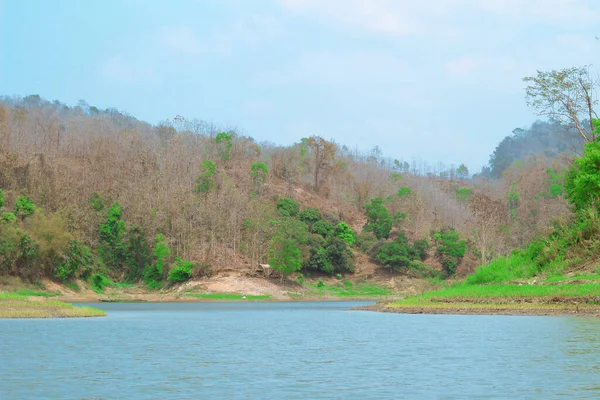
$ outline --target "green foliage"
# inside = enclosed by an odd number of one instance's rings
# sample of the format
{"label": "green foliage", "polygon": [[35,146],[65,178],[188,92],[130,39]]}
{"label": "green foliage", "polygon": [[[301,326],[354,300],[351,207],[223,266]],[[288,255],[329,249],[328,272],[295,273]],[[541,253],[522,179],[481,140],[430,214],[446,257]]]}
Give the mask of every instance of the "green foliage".
{"label": "green foliage", "polygon": [[323,219],[320,211],[319,209],[315,207],[310,207],[312,208],[307,208],[298,214],[298,219],[299,219],[304,222],[310,226],[315,223]]}
{"label": "green foliage", "polygon": [[164,268],[166,260],[171,256],[171,251],[166,242],[165,236],[162,234],[157,234],[155,238],[154,255],[156,259],[156,270],[162,275]]}
{"label": "green foliage", "polygon": [[68,280],[75,277],[84,276],[90,271],[94,261],[93,255],[90,248],[80,243],[75,240],[71,240],[63,256],[63,261],[54,267],[54,276],[59,279]]}
{"label": "green foliage", "polygon": [[170,270],[168,274],[168,280],[173,283],[180,282],[184,282],[188,280],[192,277],[192,272],[194,268],[194,264],[192,262],[178,258],[176,258],[173,266]]}
{"label": "green foliage", "polygon": [[398,212],[394,214],[392,218],[393,224],[393,226],[400,227],[406,219],[407,215],[405,212]]}
{"label": "green foliage", "polygon": [[473,191],[469,188],[458,188],[456,194],[457,198],[461,201],[467,201],[471,198],[472,192]]}
{"label": "green foliage", "polygon": [[132,224],[127,229],[125,237],[125,250],[126,258],[124,263],[125,267],[124,276],[125,282],[138,282],[143,276],[143,271],[146,265],[151,263],[150,251],[145,232],[141,226]]}
{"label": "green foliage", "polygon": [[16,221],[16,217],[14,213],[8,212],[1,212],[0,215],[0,222],[7,224],[10,224]]}
{"label": "green foliage", "polygon": [[341,239],[346,242],[349,246],[353,246],[356,241],[356,235],[354,231],[349,227],[347,223],[343,222],[339,222],[335,227],[334,232],[334,236]]}
{"label": "green foliage", "polygon": [[385,206],[382,197],[371,199],[371,202],[365,206],[367,221],[367,223],[364,228],[364,231],[369,232],[373,232],[378,239],[386,239],[389,237],[393,224],[393,220],[390,216],[389,212]]}
{"label": "green foliage", "polygon": [[267,165],[263,162],[256,162],[251,165],[251,172],[250,172],[255,192],[260,193],[262,192],[262,189],[266,181],[268,174],[268,170]]}
{"label": "green foliage", "polygon": [[378,248],[375,259],[387,267],[398,271],[407,270],[410,266],[412,259],[410,258],[408,241],[402,231],[396,240],[392,242],[384,244]]}
{"label": "green foliage", "polygon": [[466,241],[463,239],[461,240],[458,233],[452,228],[444,228],[433,236],[437,243],[437,249],[436,254],[439,258],[446,274],[449,276],[454,274],[458,265],[459,265],[466,252]]}
{"label": "green foliage", "polygon": [[230,151],[232,147],[233,143],[232,144],[233,135],[229,134],[225,132],[220,132],[215,138],[215,142],[217,143],[218,147],[219,156],[224,160],[229,160],[230,156],[231,156]]}
{"label": "green foliage", "polygon": [[100,245],[98,251],[103,263],[111,270],[116,272],[120,270],[126,257],[126,249],[123,240],[126,226],[122,216],[123,209],[117,201],[106,212],[106,221],[100,225],[99,236]]}
{"label": "green foliage", "polygon": [[97,273],[91,276],[91,288],[97,293],[103,293],[104,289],[107,287],[112,285],[113,283],[111,280],[104,275],[100,273]]}
{"label": "green foliage", "polygon": [[310,227],[310,232],[316,234],[318,234],[325,238],[326,238],[332,235],[334,230],[334,226],[330,224],[330,223],[323,220],[321,220],[316,222],[311,226]]}
{"label": "green foliage", "polygon": [[507,196],[509,212],[514,219],[516,216],[516,211],[519,204],[520,199],[520,195],[517,188],[516,183],[517,182],[513,182],[510,190]]}
{"label": "green foliage", "polygon": [[302,265],[302,252],[300,251],[298,242],[294,239],[290,237],[286,237],[281,234],[277,234],[271,241],[271,245],[269,263],[274,270],[280,272],[282,275],[282,279],[292,273],[301,269]]}
{"label": "green foliage", "polygon": [[430,245],[428,240],[424,239],[419,239],[414,241],[412,248],[412,252],[413,256],[421,260],[425,260],[426,258],[426,254],[429,249]]}
{"label": "green foliage", "polygon": [[24,218],[31,215],[36,211],[36,207],[32,200],[24,196],[20,196],[17,200],[15,206],[15,213],[19,218]]}
{"label": "green foliage", "polygon": [[195,191],[198,193],[206,193],[210,191],[216,187],[216,183],[214,177],[216,170],[216,165],[212,161],[208,160],[201,163],[201,173],[196,182]]}
{"label": "green foliage", "polygon": [[286,217],[295,217],[299,213],[300,207],[298,203],[294,200],[290,198],[281,198],[277,203],[277,208],[281,216]]}
{"label": "green foliage", "polygon": [[573,206],[575,210],[579,212],[591,207],[598,209],[600,208],[600,142],[590,142],[585,145],[584,149],[583,156],[575,160],[574,164],[567,173],[565,184],[566,196]]}
{"label": "green foliage", "polygon": [[90,196],[89,201],[90,204],[95,211],[99,212],[103,210],[104,210],[105,204],[105,200],[100,194],[96,193],[92,193]]}
{"label": "green foliage", "polygon": [[310,252],[310,257],[305,264],[305,268],[320,271],[326,273],[333,273],[334,267],[328,257],[328,253],[326,249],[321,247],[311,247]]}
{"label": "green foliage", "polygon": [[354,273],[354,266],[352,260],[352,253],[348,246],[347,242],[337,237],[330,237],[325,244],[325,248],[328,259],[333,268],[333,272],[345,272]]}
{"label": "green foliage", "polygon": [[398,190],[397,195],[398,198],[402,198],[408,196],[412,193],[411,189],[407,187],[402,187]]}
{"label": "green foliage", "polygon": [[1,188],[0,190],[0,208],[4,206],[4,202],[5,202],[3,194],[3,190]]}

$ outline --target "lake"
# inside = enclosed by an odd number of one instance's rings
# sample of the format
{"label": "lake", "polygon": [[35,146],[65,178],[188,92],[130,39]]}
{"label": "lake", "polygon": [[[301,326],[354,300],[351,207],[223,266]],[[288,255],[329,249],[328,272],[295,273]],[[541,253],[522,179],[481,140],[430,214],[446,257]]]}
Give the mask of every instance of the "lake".
{"label": "lake", "polygon": [[346,302],[270,303],[104,303],[92,305],[107,310],[106,318],[68,319],[0,320],[0,399],[9,399],[542,399],[559,398],[572,399],[600,399],[600,320],[571,317],[408,315],[353,311],[353,307],[367,303]]}

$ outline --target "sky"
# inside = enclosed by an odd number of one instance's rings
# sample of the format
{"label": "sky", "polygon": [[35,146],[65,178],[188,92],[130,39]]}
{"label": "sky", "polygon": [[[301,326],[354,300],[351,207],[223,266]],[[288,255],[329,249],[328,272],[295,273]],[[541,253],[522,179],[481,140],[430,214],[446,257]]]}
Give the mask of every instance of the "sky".
{"label": "sky", "polygon": [[526,127],[538,118],[525,104],[523,78],[539,71],[600,63],[600,0],[174,0],[170,1],[130,0],[79,1],[71,0],[0,0],[0,95],[21,96],[32,94],[74,105],[81,99],[99,108],[114,107],[153,124],[179,115],[230,127],[257,140],[287,145],[314,134],[366,152],[378,145],[385,156],[405,160],[422,159],[431,163],[466,164],[472,172],[481,169],[500,140],[519,127]]}

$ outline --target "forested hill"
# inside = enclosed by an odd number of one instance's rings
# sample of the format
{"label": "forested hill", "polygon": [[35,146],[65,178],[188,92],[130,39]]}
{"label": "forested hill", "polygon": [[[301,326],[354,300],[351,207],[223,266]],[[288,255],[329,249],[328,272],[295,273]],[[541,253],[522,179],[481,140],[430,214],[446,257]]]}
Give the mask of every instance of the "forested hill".
{"label": "forested hill", "polygon": [[[326,274],[372,274],[386,269],[409,275],[448,277],[473,270],[476,266],[527,242],[569,212],[555,173],[561,165],[546,158],[505,168],[499,180],[471,182],[466,166],[449,166],[385,159],[378,148],[366,155],[318,136],[299,138],[296,144],[285,147],[261,142],[209,124],[180,117],[153,126],[112,109],[100,110],[83,102],[72,108],[58,102],[48,102],[35,95],[22,98],[3,98],[0,106],[0,273],[33,279],[42,276],[63,280],[85,278],[143,282],[153,287],[227,271],[253,275],[257,263],[269,263],[284,276],[298,271]],[[534,124],[531,130],[544,132],[543,124]],[[502,156],[498,149],[493,160]]]}
{"label": "forested hill", "polygon": [[515,129],[512,134],[504,138],[491,154],[488,166],[483,167],[478,175],[486,178],[497,179],[501,178],[503,172],[515,162],[534,162],[536,158],[556,159],[561,155],[573,156],[575,153],[580,154],[583,149],[583,143],[576,129],[566,129],[564,125],[548,122],[537,121],[525,129],[519,128]]}

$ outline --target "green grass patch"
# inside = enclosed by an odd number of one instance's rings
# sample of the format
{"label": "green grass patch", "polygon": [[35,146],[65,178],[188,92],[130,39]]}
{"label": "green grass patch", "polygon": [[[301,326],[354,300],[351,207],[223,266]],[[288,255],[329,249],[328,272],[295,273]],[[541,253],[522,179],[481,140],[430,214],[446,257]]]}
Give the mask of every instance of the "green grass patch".
{"label": "green grass patch", "polygon": [[329,296],[340,297],[372,297],[387,296],[392,294],[390,289],[386,287],[360,282],[352,284],[352,282],[346,280],[335,285],[318,284],[305,284],[311,289],[307,292],[310,295]]}
{"label": "green grass patch", "polygon": [[199,299],[222,300],[267,300],[271,298],[271,295],[248,295],[229,293],[206,293],[202,294],[192,293],[187,295]]}
{"label": "green grass patch", "polygon": [[58,318],[81,317],[90,317],[105,316],[106,314],[103,310],[87,307],[76,307],[71,304],[48,299],[40,297],[30,297],[32,296],[16,293],[0,293],[0,318]]}
{"label": "green grass patch", "polygon": [[22,296],[27,296],[48,297],[53,297],[58,296],[58,293],[51,293],[42,291],[38,291],[29,289],[23,289],[15,292],[13,293],[15,293]]}

